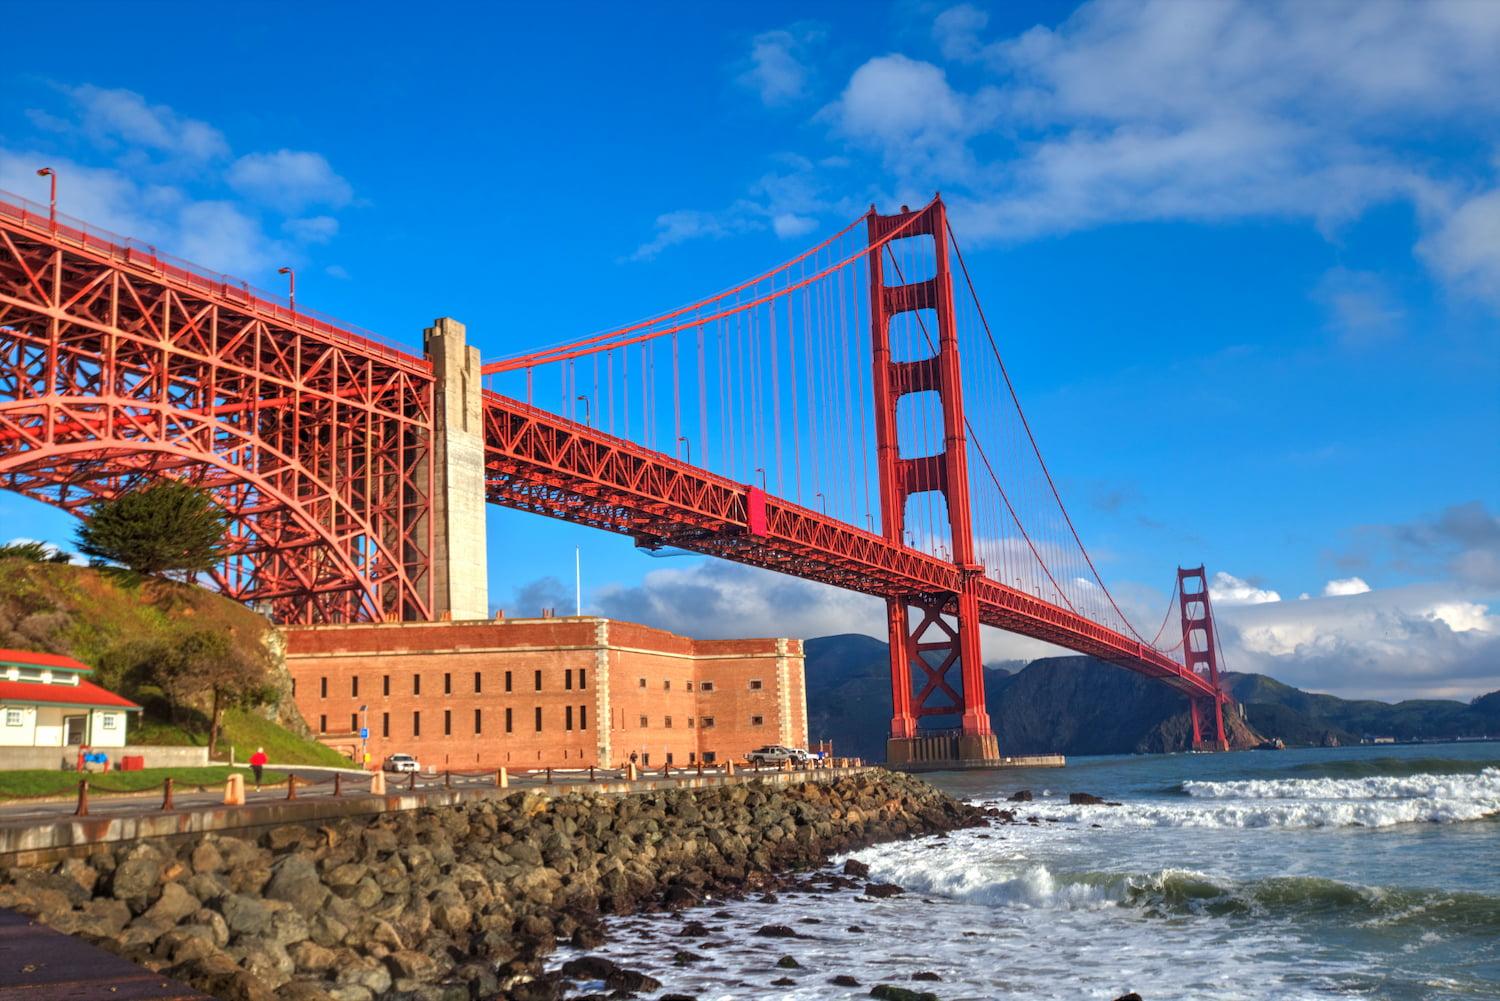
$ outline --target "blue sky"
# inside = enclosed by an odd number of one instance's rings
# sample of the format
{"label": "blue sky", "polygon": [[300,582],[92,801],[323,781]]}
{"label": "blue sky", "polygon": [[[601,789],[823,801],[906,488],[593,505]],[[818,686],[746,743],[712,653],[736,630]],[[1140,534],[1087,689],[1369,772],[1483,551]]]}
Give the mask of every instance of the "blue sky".
{"label": "blue sky", "polygon": [[[190,5],[92,5],[68,33],[39,5],[10,10],[7,22],[27,46],[0,74],[0,188],[45,201],[40,164],[60,170],[62,210],[275,289],[278,265],[296,266],[300,302],[413,345],[435,315],[459,317],[488,359],[601,329],[696,298],[793,253],[876,203],[886,210],[942,190],[1034,427],[1100,569],[1142,621],[1160,613],[1179,561],[1229,575],[1217,584],[1236,665],[1329,691],[1468,696],[1500,685],[1500,337],[1500,6],[1489,4],[1225,4],[1025,4],[757,5],[476,5],[451,16],[412,19],[409,8],[268,5],[219,21]],[[492,509],[491,601],[518,613],[569,602],[574,545],[584,548],[586,606],[702,633],[880,631],[881,618],[868,602],[696,559],[651,560],[615,538]],[[0,535],[69,539],[67,518],[12,495],[0,495]],[[998,636],[987,640],[996,657],[1040,652]]]}

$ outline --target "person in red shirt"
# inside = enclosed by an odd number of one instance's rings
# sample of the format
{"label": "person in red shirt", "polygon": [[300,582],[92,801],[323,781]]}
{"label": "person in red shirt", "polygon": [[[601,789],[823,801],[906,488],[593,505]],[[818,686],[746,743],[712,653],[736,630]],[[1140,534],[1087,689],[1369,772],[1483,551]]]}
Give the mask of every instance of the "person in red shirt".
{"label": "person in red shirt", "polygon": [[268,762],[268,758],[264,751],[264,747],[258,747],[255,753],[251,755],[249,762],[254,775],[257,791],[261,788],[263,773],[264,768]]}

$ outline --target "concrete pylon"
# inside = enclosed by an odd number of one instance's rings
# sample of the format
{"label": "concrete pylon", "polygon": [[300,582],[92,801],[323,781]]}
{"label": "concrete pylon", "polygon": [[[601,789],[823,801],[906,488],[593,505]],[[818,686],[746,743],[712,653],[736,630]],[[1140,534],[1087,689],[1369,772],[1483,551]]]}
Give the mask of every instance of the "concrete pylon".
{"label": "concrete pylon", "polygon": [[444,316],[424,331],[424,348],[435,369],[435,428],[432,446],[433,480],[433,617],[459,620],[488,619],[488,609],[483,418],[481,361],[478,349],[467,345],[465,325]]}

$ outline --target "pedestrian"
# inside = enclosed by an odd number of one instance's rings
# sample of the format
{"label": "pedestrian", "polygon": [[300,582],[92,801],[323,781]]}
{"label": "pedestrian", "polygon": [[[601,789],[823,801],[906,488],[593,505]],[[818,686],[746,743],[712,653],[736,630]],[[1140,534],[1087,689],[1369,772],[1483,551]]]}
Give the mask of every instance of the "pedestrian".
{"label": "pedestrian", "polygon": [[251,755],[249,762],[252,769],[257,790],[260,790],[262,782],[264,768],[268,762],[268,758],[263,747],[258,747],[255,753]]}

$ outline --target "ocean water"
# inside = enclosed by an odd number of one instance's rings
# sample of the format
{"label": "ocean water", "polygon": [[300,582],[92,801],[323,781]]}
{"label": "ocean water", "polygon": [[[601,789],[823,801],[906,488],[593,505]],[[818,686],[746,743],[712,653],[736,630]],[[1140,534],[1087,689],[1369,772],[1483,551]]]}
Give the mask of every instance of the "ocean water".
{"label": "ocean water", "polygon": [[[732,902],[672,915],[613,919],[603,954],[660,978],[663,990],[713,999],[866,997],[874,983],[892,983],[933,992],[943,1000],[1000,998],[1111,999],[1133,990],[1149,1001],[1173,999],[1500,999],[1500,744],[1461,744],[1076,759],[1062,770],[945,773],[927,777],[956,796],[987,804],[1029,787],[1035,802],[1001,805],[1037,822],[879,846],[855,854],[873,868],[871,878],[907,888],[899,897],[871,901],[853,892],[783,894],[778,903]],[[1121,806],[1068,806],[1070,790],[1120,800]],[[677,924],[701,919],[713,932],[706,940],[675,937]],[[796,927],[796,939],[764,939],[751,934],[765,923]],[[691,949],[705,960],[684,966],[671,962],[676,949]],[[835,975],[853,976],[859,987],[831,985]],[[776,969],[779,956],[793,956],[800,968]],[[916,972],[935,973],[940,981],[912,982]]]}

